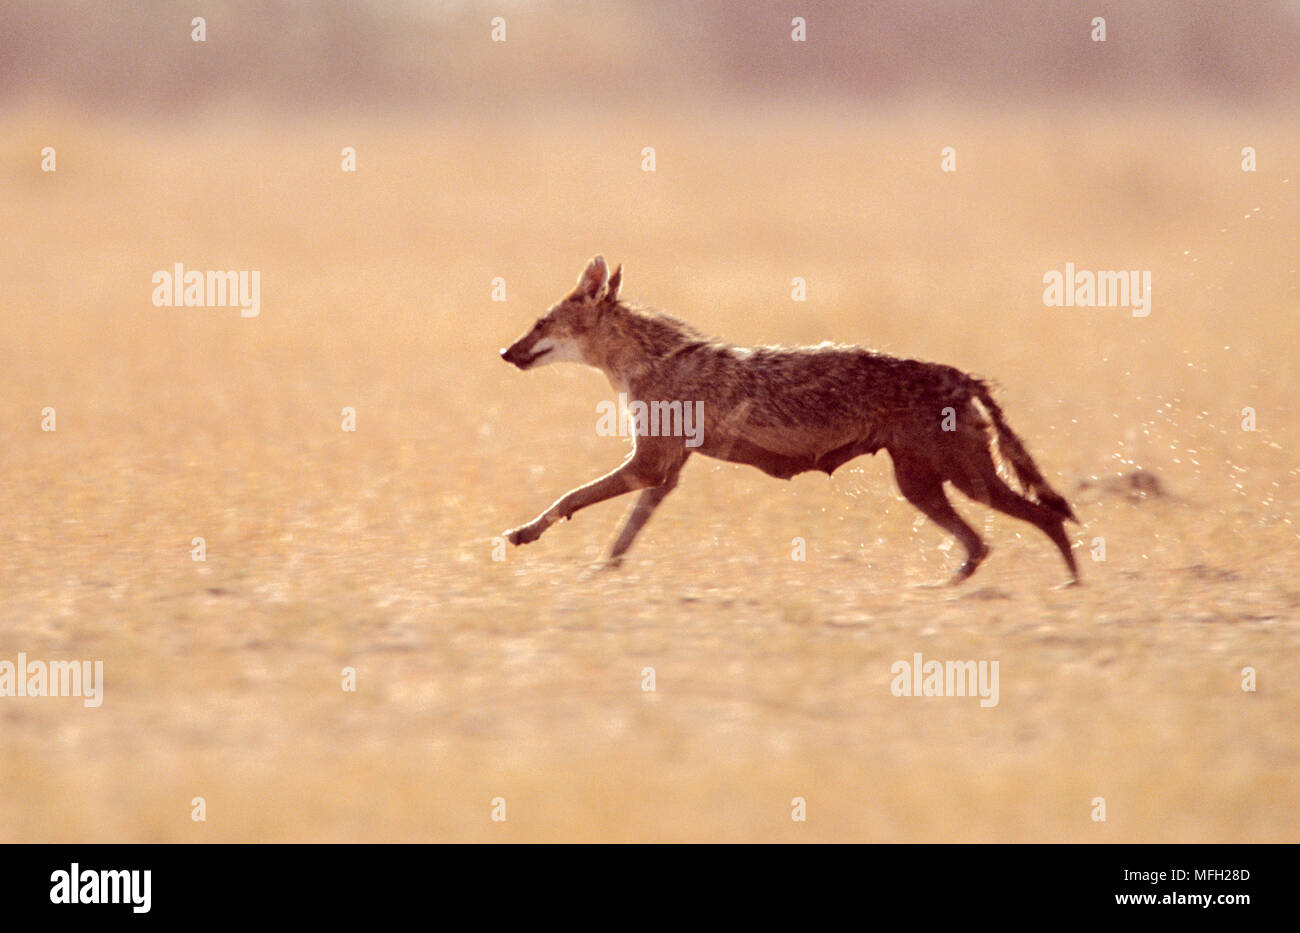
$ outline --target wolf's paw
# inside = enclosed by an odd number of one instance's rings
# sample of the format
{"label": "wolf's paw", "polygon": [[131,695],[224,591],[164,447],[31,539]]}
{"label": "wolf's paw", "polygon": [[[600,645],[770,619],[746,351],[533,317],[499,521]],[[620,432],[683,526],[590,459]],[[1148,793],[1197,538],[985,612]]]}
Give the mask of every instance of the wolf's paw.
{"label": "wolf's paw", "polygon": [[511,544],[516,546],[533,542],[539,538],[543,531],[543,527],[536,521],[505,532],[505,537]]}

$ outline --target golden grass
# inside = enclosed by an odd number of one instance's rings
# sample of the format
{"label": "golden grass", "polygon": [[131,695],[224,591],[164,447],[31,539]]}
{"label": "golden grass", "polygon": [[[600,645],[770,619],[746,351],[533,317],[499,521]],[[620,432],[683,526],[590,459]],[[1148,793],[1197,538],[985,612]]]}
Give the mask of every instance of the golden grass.
{"label": "golden grass", "polygon": [[[421,125],[225,116],[172,127],[94,123],[31,107],[8,114],[0,164],[6,207],[1,483],[0,657],[103,658],[107,688],[99,710],[72,700],[1,699],[0,839],[29,841],[450,840],[1295,841],[1300,827],[1295,431],[1297,178],[1295,122],[1197,112],[977,119],[948,113],[702,113],[455,116]],[[740,342],[845,340],[950,363],[996,378],[1008,414],[1051,479],[1076,502],[1085,588],[1052,591],[1064,572],[1046,539],[1019,523],[988,517],[992,555],[973,582],[955,591],[912,588],[944,577],[957,558],[896,494],[885,455],[784,485],[748,469],[695,459],[618,576],[578,577],[611,541],[626,503],[601,504],[495,563],[491,538],[622,459],[626,442],[595,436],[596,403],[612,394],[598,374],[569,367],[518,374],[495,358],[599,251],[626,266],[624,292]],[[1066,263],[1153,272],[1153,314],[1042,307],[1041,275]],[[263,314],[152,307],[150,274],[172,265],[261,270]],[[892,697],[889,665],[913,656],[1000,660],[1001,703]],[[1155,471],[1173,495],[1140,503],[1074,486],[1138,466]],[[41,146],[58,147],[58,173],[36,171]],[[360,172],[339,172],[341,146],[358,147]],[[1258,173],[1239,171],[1241,145],[1260,150]],[[958,148],[958,173],[937,171],[944,145]],[[791,277],[807,277],[809,301],[790,301]],[[641,147],[657,148],[658,172],[640,172]],[[492,277],[507,278],[508,302],[489,301]],[[191,798],[208,799],[207,823],[189,820]],[[207,563],[190,561],[191,537],[207,538]],[[1242,667],[1258,669],[1259,692],[1240,690]],[[57,408],[58,432],[40,431],[42,407]],[[359,691],[340,690],[342,667],[358,669]],[[357,408],[357,433],[340,431],[342,407]],[[794,796],[808,799],[808,822],[790,821]],[[1107,539],[1106,562],[1087,559],[1093,537]],[[1259,431],[1240,430],[1242,407],[1256,408]],[[1090,820],[1093,797],[1107,798],[1108,822]],[[488,819],[495,796],[507,798],[507,822]],[[657,692],[640,690],[643,667],[656,669]],[[790,560],[793,538],[807,539],[808,560]],[[958,503],[980,525],[987,511]]]}

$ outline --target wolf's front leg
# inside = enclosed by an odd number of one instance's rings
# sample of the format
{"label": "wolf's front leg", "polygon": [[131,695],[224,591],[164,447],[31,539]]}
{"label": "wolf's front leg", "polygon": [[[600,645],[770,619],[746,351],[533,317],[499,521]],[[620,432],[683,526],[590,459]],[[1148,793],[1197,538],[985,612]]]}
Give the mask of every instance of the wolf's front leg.
{"label": "wolf's front leg", "polygon": [[630,460],[612,472],[592,482],[569,492],[531,522],[506,532],[505,537],[511,544],[518,545],[529,543],[536,540],[556,521],[569,518],[580,509],[631,491],[657,485],[659,481],[646,472],[635,460]]}
{"label": "wolf's front leg", "polygon": [[617,569],[621,564],[623,556],[631,546],[640,531],[667,495],[676,487],[678,480],[678,473],[674,472],[663,484],[643,490],[640,494],[609,554],[601,569],[608,570]]}

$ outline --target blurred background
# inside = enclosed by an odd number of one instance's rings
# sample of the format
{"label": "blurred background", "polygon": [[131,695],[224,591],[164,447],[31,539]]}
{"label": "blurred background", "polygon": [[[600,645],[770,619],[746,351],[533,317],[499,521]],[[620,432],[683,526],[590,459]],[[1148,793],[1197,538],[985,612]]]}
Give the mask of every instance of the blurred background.
{"label": "blurred background", "polygon": [[[1292,100],[1300,72],[1300,14],[1292,0],[1228,5],[1201,0],[1108,4],[1093,9],[1073,0],[1045,0],[1039,3],[887,0],[868,4],[815,0],[794,6],[762,0],[631,2],[416,0],[293,2],[163,2],[134,7],[12,0],[0,14],[5,44],[0,74],[8,100],[47,94],[89,110],[176,116],[235,97],[290,108],[401,112],[454,108],[523,109],[567,103],[616,109],[672,98],[737,106],[784,96],[810,106],[832,98],[862,105],[901,97],[997,109],[1012,103],[1102,99],[1113,105],[1206,101],[1229,107]],[[202,15],[210,26],[205,44],[195,50],[189,22]],[[494,16],[506,20],[505,43],[485,44]],[[1106,43],[1088,41],[1094,16],[1106,19]],[[806,20],[806,44],[791,41],[793,17]]]}
{"label": "blurred background", "polygon": [[[295,2],[104,4],[9,0],[0,7],[0,321],[0,513],[0,656],[105,660],[104,704],[0,697],[0,837],[24,841],[419,840],[1295,841],[1300,827],[1296,541],[1300,3],[852,2]],[[1073,532],[1087,587],[1061,594],[1059,559],[1042,536],[966,501],[957,504],[994,547],[978,576],[961,591],[913,589],[946,576],[958,558],[897,494],[885,455],[782,484],[742,467],[694,460],[618,575],[579,579],[612,540],[626,502],[597,505],[524,550],[501,551],[497,536],[622,460],[627,441],[596,435],[597,405],[613,393],[598,373],[568,366],[519,374],[495,356],[571,285],[592,254],[625,265],[623,293],[739,343],[851,341],[992,376],[1009,419],[1084,522]],[[913,656],[1001,661],[1001,703],[892,697],[890,665]],[[1066,266],[1152,272],[1151,311],[1043,307],[1043,274]],[[153,306],[153,272],[186,269],[260,271],[262,312]],[[791,820],[792,798],[807,800],[808,822]]]}

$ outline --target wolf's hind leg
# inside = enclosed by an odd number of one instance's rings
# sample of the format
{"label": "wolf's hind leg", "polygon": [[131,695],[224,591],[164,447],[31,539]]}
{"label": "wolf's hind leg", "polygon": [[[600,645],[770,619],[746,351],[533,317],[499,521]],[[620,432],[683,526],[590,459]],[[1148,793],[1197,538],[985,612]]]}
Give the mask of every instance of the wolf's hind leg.
{"label": "wolf's hind leg", "polygon": [[996,468],[987,450],[982,449],[967,458],[966,469],[954,469],[949,480],[966,495],[1006,514],[1032,524],[1041,529],[1058,548],[1070,572],[1072,584],[1078,584],[1080,579],[1070,542],[1064,528],[1064,518],[1052,510],[1018,494],[997,475]]}
{"label": "wolf's hind leg", "polygon": [[891,452],[896,476],[900,491],[906,499],[938,525],[956,537],[966,550],[966,559],[949,582],[954,585],[962,582],[971,576],[989,552],[988,547],[972,527],[953,509],[944,492],[942,479],[925,459]]}

